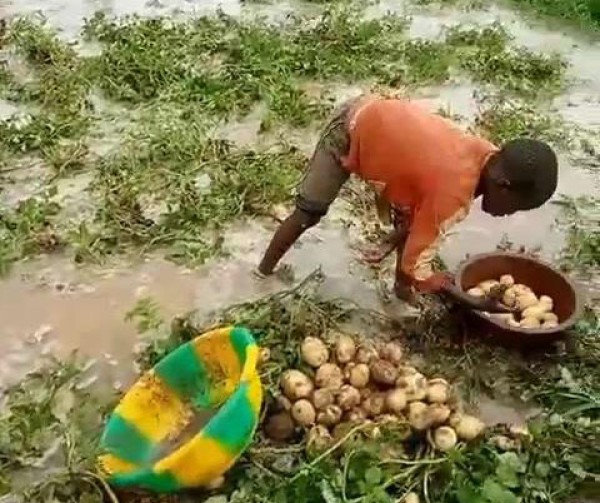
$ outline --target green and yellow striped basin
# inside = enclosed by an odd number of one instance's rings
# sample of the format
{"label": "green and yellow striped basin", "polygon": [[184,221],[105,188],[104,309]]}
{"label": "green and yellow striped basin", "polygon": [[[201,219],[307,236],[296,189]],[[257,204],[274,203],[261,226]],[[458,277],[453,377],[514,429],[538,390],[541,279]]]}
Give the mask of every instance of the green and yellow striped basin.
{"label": "green and yellow striped basin", "polygon": [[[206,485],[226,472],[249,445],[257,425],[262,399],[262,390],[257,370],[258,347],[250,332],[243,327],[228,327],[206,333],[174,350],[137,381],[122,399],[110,417],[101,440],[100,470],[109,483],[117,487],[135,487],[165,492]],[[216,412],[193,437],[174,451],[155,461],[160,445],[180,431],[191,411],[199,413],[208,409]]]}

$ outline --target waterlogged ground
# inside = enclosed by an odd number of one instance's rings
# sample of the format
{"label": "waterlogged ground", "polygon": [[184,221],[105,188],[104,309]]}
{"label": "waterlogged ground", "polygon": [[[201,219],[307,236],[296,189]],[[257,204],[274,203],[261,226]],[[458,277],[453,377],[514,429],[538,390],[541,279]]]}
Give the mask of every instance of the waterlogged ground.
{"label": "waterlogged ground", "polygon": [[[523,134],[547,140],[560,152],[559,189],[552,203],[530,213],[499,219],[486,216],[476,203],[467,219],[451,231],[440,255],[446,266],[455,270],[466,255],[494,250],[498,245],[538,249],[545,258],[572,271],[593,304],[599,298],[600,219],[597,196],[600,185],[600,40],[596,32],[541,19],[487,0],[384,0],[371,4],[192,0],[0,1],[0,67],[0,427],[0,502],[96,502],[109,493],[93,469],[104,405],[130,384],[136,373],[192,334],[179,314],[193,313],[192,321],[207,327],[215,312],[255,329],[272,352],[270,362],[261,367],[263,387],[273,393],[283,369],[296,364],[291,343],[335,325],[363,335],[402,334],[410,362],[427,376],[444,376],[462,392],[466,408],[475,405],[490,434],[445,456],[420,445],[424,452],[390,452],[391,466],[382,451],[388,436],[358,442],[340,459],[327,455],[318,463],[305,456],[302,442],[274,448],[259,431],[247,456],[241,460],[214,502],[313,501],[403,501],[405,490],[416,490],[427,501],[509,503],[565,500],[591,483],[589,494],[597,495],[598,451],[598,319],[590,315],[575,328],[576,338],[550,354],[528,358],[475,342],[452,344],[450,334],[465,335],[439,303],[421,313],[389,296],[392,260],[376,271],[360,261],[360,249],[373,243],[382,230],[375,222],[370,196],[359,183],[351,183],[322,224],[310,230],[285,258],[285,265],[273,278],[259,279],[252,274],[279,220],[291,209],[293,188],[318,137],[320,127],[332,107],[357,94],[373,90],[425,100],[432,109],[497,142]],[[498,423],[521,424],[532,418],[533,441],[521,438],[515,451],[503,452],[491,436],[504,431]],[[22,380],[26,374],[54,357],[63,363]],[[89,359],[82,371],[66,363],[73,351]],[[543,1],[548,13],[564,4]],[[112,24],[112,17],[141,16]]]}
{"label": "waterlogged ground", "polygon": [[[17,265],[0,283],[0,344],[6,349],[0,371],[0,387],[15,383],[46,353],[63,357],[74,350],[97,359],[101,377],[120,387],[128,382],[132,374],[132,352],[138,342],[134,325],[125,321],[125,315],[142,298],[153,297],[167,317],[193,310],[206,312],[271,293],[286,286],[290,278],[255,279],[251,274],[275,226],[274,219],[262,219],[237,222],[224,234],[224,256],[212,258],[199,267],[179,266],[162,258],[162,253],[150,254],[143,259],[111,258],[103,265],[75,265],[70,254],[55,253]],[[570,29],[525,20],[524,16],[497,5],[484,11],[432,6],[420,9],[401,1],[385,1],[366,8],[365,17],[378,17],[389,11],[411,15],[409,36],[435,40],[442,36],[443,27],[456,24],[488,25],[498,21],[515,37],[512,42],[542,53],[559,52],[568,62],[565,90],[541,107],[551,115],[569,121],[568,129],[583,128],[588,151],[577,141],[572,148],[561,150],[559,193],[573,198],[597,194],[600,186],[597,168],[600,131],[600,72],[596,71],[600,55],[600,43]],[[382,309],[395,317],[407,314],[406,305],[383,303],[380,286],[357,258],[357,248],[363,244],[360,231],[361,221],[342,203],[322,225],[310,232],[286,259],[297,280],[320,266],[325,274],[324,292],[331,297],[347,297],[364,307]],[[250,16],[263,13],[278,21],[291,12],[314,15],[322,8],[316,4],[280,2],[272,4],[203,1],[51,1],[45,2],[26,1],[0,2],[0,14],[10,17],[42,11],[47,20],[66,40],[76,40],[84,18],[90,18],[98,9],[117,16],[136,14],[147,16],[171,15],[178,19],[222,9],[226,14]],[[514,245],[540,249],[547,258],[555,257],[566,246],[565,236],[555,223],[560,207],[551,204],[531,212],[497,220],[482,213],[476,204],[468,218],[454,229],[442,251],[442,258],[452,270],[466,255],[493,250],[504,235]],[[282,138],[308,155],[318,134],[318,119],[302,130],[285,125],[265,135],[258,132],[267,110],[258,104],[245,117],[222,121],[214,128],[215,135],[243,146],[269,145]],[[428,100],[434,110],[442,108],[467,125],[472,124],[480,109],[475,96],[482,86],[455,75],[443,85],[416,85],[405,93]],[[21,200],[44,192],[53,177],[42,161],[25,157],[19,161],[26,169],[9,169],[0,196],[4,208],[15,208]],[[94,176],[87,171],[53,180],[65,219],[92,219],[98,205],[88,191]],[[98,95],[93,98],[105,120],[97,124],[88,147],[94,156],[101,157],[117,149],[129,116],[121,106]],[[334,87],[326,83],[313,84],[315,93],[326,86],[337,102],[371,88],[373,82],[338,82]],[[21,110],[17,104],[0,100],[0,115],[4,119]],[[6,65],[18,76],[21,61],[6,54]],[[80,54],[94,54],[99,49],[89,42],[77,45]],[[501,408],[495,414],[504,417]]]}

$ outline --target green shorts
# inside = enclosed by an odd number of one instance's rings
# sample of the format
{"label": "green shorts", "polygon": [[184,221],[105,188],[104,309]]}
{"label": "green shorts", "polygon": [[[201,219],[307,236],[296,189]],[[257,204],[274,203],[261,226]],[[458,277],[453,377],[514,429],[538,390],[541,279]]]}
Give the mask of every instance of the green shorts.
{"label": "green shorts", "polygon": [[348,154],[350,145],[350,139],[348,129],[348,116],[358,98],[347,101],[341,105],[334,113],[332,118],[327,125],[321,135],[304,176],[297,188],[296,207],[301,210],[312,215],[324,216],[327,212],[330,205],[335,200],[344,184],[351,174],[342,166],[342,158]]}

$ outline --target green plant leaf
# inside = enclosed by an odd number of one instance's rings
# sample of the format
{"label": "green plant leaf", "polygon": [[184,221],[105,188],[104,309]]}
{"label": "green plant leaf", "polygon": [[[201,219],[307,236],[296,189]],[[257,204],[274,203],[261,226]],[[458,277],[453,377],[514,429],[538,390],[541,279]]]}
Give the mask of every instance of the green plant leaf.
{"label": "green plant leaf", "polygon": [[518,503],[519,499],[516,495],[491,478],[488,478],[484,483],[482,490],[482,495],[485,500],[490,503]]}
{"label": "green plant leaf", "polygon": [[485,503],[484,499],[474,487],[470,485],[462,485],[458,490],[456,494],[457,499],[459,503]]}
{"label": "green plant leaf", "polygon": [[320,484],[321,488],[321,494],[325,502],[326,503],[339,503],[340,499],[336,495],[330,483],[327,479],[323,479]]}
{"label": "green plant leaf", "polygon": [[364,479],[367,485],[373,486],[377,485],[381,483],[382,477],[382,470],[378,467],[371,467],[366,470],[364,475]]}

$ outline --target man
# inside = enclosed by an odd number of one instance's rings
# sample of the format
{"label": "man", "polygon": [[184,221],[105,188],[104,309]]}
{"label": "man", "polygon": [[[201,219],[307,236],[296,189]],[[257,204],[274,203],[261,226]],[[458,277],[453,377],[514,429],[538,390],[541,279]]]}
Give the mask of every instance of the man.
{"label": "man", "polygon": [[319,222],[351,173],[372,184],[381,199],[389,204],[394,214],[394,231],[384,240],[379,249],[367,255],[367,261],[378,262],[395,249],[397,253],[395,291],[398,297],[409,300],[413,289],[422,292],[444,292],[457,301],[476,309],[491,311],[506,310],[493,300],[472,298],[456,287],[449,273],[433,273],[432,264],[440,240],[448,228],[466,216],[475,198],[482,197],[482,210],[494,216],[502,216],[539,207],[551,197],[557,186],[557,156],[546,143],[529,139],[515,139],[499,148],[488,141],[464,132],[449,120],[430,112],[419,104],[406,100],[365,96],[347,102],[337,112],[322,134],[304,178],[298,188],[295,211],[284,221],[276,232],[258,268],[260,274],[269,275],[286,252],[305,231]]}

